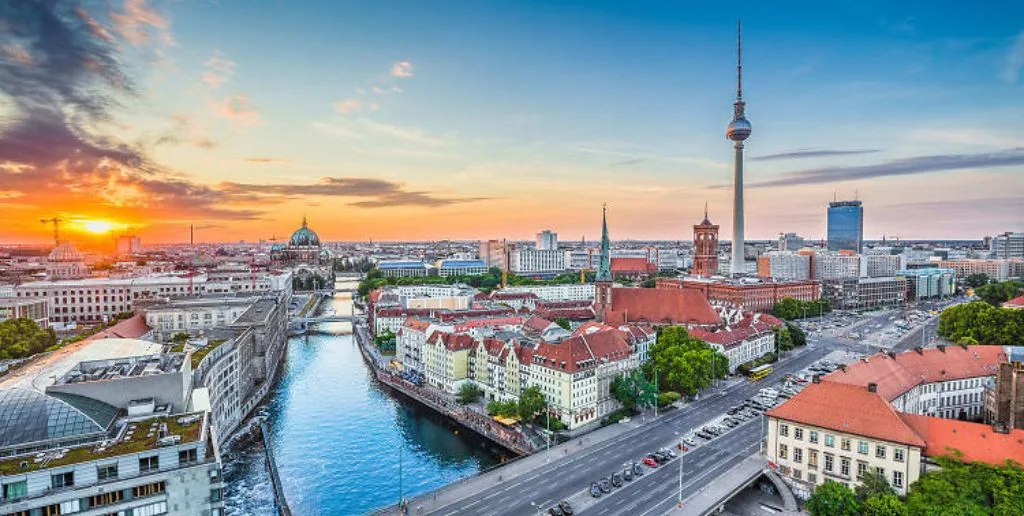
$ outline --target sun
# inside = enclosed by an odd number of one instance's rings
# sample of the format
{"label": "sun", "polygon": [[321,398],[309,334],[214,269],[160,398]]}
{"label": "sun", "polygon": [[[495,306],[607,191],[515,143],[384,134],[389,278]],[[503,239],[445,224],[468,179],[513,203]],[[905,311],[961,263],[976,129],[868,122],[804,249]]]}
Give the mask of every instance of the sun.
{"label": "sun", "polygon": [[86,231],[96,234],[101,234],[110,232],[114,226],[111,222],[95,220],[91,220],[83,222],[83,226]]}

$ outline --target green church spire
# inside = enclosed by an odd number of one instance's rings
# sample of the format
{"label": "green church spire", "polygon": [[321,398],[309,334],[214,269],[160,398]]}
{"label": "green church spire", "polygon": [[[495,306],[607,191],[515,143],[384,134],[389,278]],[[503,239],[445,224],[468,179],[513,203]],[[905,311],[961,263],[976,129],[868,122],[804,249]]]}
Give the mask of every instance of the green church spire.
{"label": "green church spire", "polygon": [[602,205],[602,235],[600,251],[600,259],[599,268],[596,277],[596,281],[603,282],[608,282],[612,281],[612,276],[610,268],[610,241],[608,231],[606,216],[606,207]]}

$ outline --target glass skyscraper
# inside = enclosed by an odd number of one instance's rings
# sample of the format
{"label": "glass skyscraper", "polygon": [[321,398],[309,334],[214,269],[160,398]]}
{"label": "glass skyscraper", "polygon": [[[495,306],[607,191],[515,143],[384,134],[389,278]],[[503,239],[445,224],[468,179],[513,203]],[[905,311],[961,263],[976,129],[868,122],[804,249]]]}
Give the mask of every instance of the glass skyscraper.
{"label": "glass skyscraper", "polygon": [[827,231],[828,249],[831,251],[850,250],[858,253],[862,252],[863,234],[863,210],[861,201],[836,201],[829,203],[827,222]]}

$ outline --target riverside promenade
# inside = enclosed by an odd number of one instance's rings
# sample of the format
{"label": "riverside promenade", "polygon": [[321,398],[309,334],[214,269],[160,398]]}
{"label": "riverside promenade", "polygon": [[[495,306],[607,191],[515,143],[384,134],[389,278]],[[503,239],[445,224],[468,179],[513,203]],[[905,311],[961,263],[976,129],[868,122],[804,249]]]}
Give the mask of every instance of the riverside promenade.
{"label": "riverside promenade", "polygon": [[456,422],[519,456],[527,455],[535,451],[519,428],[502,425],[487,416],[455,402],[449,397],[428,387],[418,386],[391,371],[388,365],[388,360],[372,344],[372,339],[365,324],[355,323],[354,328],[355,337],[362,355],[373,371],[375,378],[383,384],[451,419]]}

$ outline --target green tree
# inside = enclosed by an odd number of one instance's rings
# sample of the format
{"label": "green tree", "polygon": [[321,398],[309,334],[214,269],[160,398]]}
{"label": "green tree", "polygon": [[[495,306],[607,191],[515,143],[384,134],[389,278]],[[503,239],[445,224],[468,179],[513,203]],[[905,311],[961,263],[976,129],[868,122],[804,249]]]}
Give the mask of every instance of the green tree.
{"label": "green tree", "polygon": [[975,273],[967,276],[964,281],[964,286],[971,288],[975,288],[980,287],[989,283],[990,279],[988,275],[983,273]]}
{"label": "green tree", "polygon": [[787,326],[783,325],[775,328],[773,330],[776,340],[776,349],[783,351],[793,350],[794,344],[792,336]]}
{"label": "green tree", "polygon": [[189,337],[189,334],[184,332],[178,332],[171,337],[170,341],[175,344],[182,344],[188,341]]}
{"label": "green tree", "polygon": [[867,471],[859,477],[860,484],[856,486],[855,491],[858,502],[863,503],[870,498],[896,494],[895,490],[891,487],[884,475],[875,471]]}
{"label": "green tree", "polygon": [[661,329],[656,342],[649,351],[649,360],[643,365],[643,373],[650,378],[657,378],[659,390],[672,391],[690,395],[710,385],[713,379],[725,377],[728,373],[728,359],[704,341],[690,337],[684,326],[672,326]]}
{"label": "green tree", "polygon": [[565,317],[557,317],[553,322],[562,328],[566,330],[571,330],[571,324],[569,320]]}
{"label": "green tree", "polygon": [[35,321],[25,318],[15,318],[0,322],[0,359],[7,359],[24,358],[44,351],[56,345],[57,341],[56,334],[52,329],[40,327]]}
{"label": "green tree", "polygon": [[953,306],[943,310],[939,320],[938,335],[954,342],[1005,345],[1014,345],[1024,342],[1024,311],[998,307],[982,302],[973,302]]}
{"label": "green tree", "polygon": [[843,483],[827,480],[826,482],[817,486],[811,496],[804,505],[807,510],[812,516],[858,516],[861,509],[853,491]]}
{"label": "green tree", "polygon": [[909,516],[909,511],[907,505],[903,502],[894,494],[888,494],[880,496],[869,498],[862,503],[862,512],[863,516]]}
{"label": "green tree", "polygon": [[643,288],[655,288],[656,284],[656,279],[652,277],[644,280],[639,285]]}
{"label": "green tree", "polygon": [[458,402],[463,405],[475,402],[483,395],[482,391],[474,384],[470,382],[465,382],[460,387],[458,394]]}
{"label": "green tree", "polygon": [[659,407],[665,407],[672,404],[681,399],[681,395],[677,392],[671,391],[659,393],[657,400]]}
{"label": "green tree", "polygon": [[624,374],[619,376],[614,379],[610,387],[611,394],[618,400],[629,413],[633,413],[637,406],[652,406],[658,394],[654,388],[654,384],[647,380],[641,371],[637,370],[629,374]]}
{"label": "green tree", "polygon": [[990,283],[982,286],[975,289],[975,295],[987,303],[994,306],[998,306],[1010,299],[1014,298],[1020,295],[1021,287],[1019,283],[1013,280],[995,283]]}
{"label": "green tree", "polygon": [[518,405],[513,401],[508,401],[504,402],[498,401],[492,401],[487,404],[487,410],[488,414],[506,417],[519,417],[518,410]]}
{"label": "green tree", "polygon": [[807,342],[805,333],[799,326],[795,324],[790,322],[786,322],[786,327],[791,337],[794,347],[800,347],[805,346]]}
{"label": "green tree", "polygon": [[546,399],[538,386],[533,386],[526,389],[520,394],[517,410],[520,419],[525,421],[530,420],[537,414],[539,414],[546,410],[547,406]]}
{"label": "green tree", "polygon": [[952,456],[935,458],[941,469],[925,473],[911,487],[906,499],[909,514],[975,515],[990,514],[1002,516],[1019,515],[1024,504],[1024,471],[1019,464],[1009,461],[1001,466],[976,463],[964,463],[958,460],[959,452],[954,452]]}

